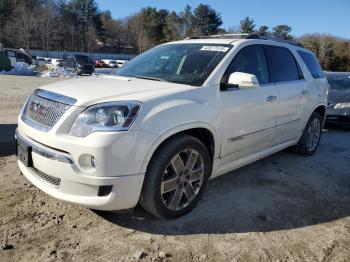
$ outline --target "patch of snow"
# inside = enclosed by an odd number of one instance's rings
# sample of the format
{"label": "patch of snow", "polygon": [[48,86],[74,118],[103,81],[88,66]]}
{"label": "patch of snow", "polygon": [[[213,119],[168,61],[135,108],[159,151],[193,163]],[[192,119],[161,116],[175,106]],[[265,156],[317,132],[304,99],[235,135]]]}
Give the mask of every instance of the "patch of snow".
{"label": "patch of snow", "polygon": [[29,66],[27,63],[21,62],[17,62],[14,67],[14,68],[9,71],[4,71],[0,72],[0,74],[9,75],[17,75],[30,76],[51,77],[76,77],[76,74],[63,68],[56,65],[49,64],[41,65],[33,65]]}
{"label": "patch of snow", "polygon": [[76,75],[75,73],[65,69],[56,65],[48,64],[46,64],[47,70],[42,71],[40,74],[41,77],[76,77]]}
{"label": "patch of snow", "polygon": [[27,63],[23,62],[17,62],[14,67],[14,68],[9,71],[4,71],[0,72],[0,74],[11,75],[17,75],[32,76],[36,76],[37,74],[37,72],[35,72],[35,66],[29,66]]}

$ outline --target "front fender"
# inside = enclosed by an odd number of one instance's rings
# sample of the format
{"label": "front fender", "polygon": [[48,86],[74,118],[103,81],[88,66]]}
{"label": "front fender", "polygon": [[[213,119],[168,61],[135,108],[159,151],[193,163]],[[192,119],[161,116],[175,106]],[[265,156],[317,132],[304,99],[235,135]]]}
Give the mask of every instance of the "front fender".
{"label": "front fender", "polygon": [[185,99],[181,99],[177,100],[173,100],[158,104],[153,106],[149,105],[150,109],[141,119],[143,119],[138,123],[138,127],[142,127],[142,131],[150,132],[157,137],[150,147],[145,157],[144,163],[142,167],[141,173],[146,172],[147,166],[154,153],[163,142],[170,137],[183,131],[195,128],[204,128],[211,132],[214,138],[215,147],[214,158],[218,157],[220,149],[220,135],[216,128],[220,125],[219,110],[214,106],[209,103],[201,103],[196,101]]}

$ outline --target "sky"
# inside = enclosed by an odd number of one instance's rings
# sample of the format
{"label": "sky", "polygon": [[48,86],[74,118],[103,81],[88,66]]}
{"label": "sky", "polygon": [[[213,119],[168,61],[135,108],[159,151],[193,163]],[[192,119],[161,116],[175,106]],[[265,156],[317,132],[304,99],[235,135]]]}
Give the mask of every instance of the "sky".
{"label": "sky", "polygon": [[298,37],[304,34],[311,33],[328,33],[340,37],[350,39],[350,0],[259,0],[190,0],[186,1],[180,0],[96,0],[101,10],[110,10],[114,18],[124,18],[130,15],[138,12],[141,8],[149,6],[178,12],[182,11],[185,5],[189,4],[193,9],[201,3],[209,5],[221,14],[223,22],[223,27],[227,29],[233,26],[238,26],[240,20],[247,16],[253,18],[257,27],[264,25],[271,27],[280,24],[286,24],[292,27],[292,34]]}

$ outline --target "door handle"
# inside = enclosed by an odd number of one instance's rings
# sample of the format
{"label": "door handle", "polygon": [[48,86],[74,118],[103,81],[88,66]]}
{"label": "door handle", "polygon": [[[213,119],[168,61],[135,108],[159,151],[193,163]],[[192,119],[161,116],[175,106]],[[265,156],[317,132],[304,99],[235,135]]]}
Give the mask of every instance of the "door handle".
{"label": "door handle", "polygon": [[266,101],[271,102],[275,101],[277,98],[277,96],[268,96],[266,99]]}
{"label": "door handle", "polygon": [[304,90],[303,90],[301,94],[303,95],[307,95],[309,92],[310,91]]}

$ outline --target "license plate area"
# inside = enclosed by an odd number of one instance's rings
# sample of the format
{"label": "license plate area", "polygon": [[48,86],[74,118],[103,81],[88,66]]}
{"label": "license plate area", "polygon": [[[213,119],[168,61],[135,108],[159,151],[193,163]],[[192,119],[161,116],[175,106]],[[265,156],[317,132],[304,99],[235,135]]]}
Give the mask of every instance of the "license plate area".
{"label": "license plate area", "polygon": [[33,167],[32,154],[32,147],[23,142],[24,141],[17,140],[16,144],[17,150],[17,158],[27,167]]}

